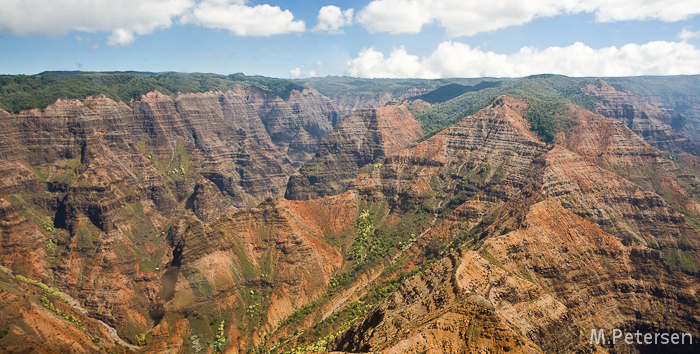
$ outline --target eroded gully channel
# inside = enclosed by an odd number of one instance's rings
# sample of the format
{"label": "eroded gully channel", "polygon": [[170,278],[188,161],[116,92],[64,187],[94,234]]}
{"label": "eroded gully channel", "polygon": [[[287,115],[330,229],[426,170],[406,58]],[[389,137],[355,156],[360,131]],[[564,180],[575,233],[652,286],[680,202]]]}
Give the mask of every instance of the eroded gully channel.
{"label": "eroded gully channel", "polygon": [[173,258],[171,264],[161,278],[162,287],[149,308],[149,316],[154,322],[154,326],[158,325],[164,316],[165,312],[164,304],[171,300],[175,294],[175,287],[179,274],[179,270],[181,265],[182,251],[182,246],[178,244],[173,251]]}

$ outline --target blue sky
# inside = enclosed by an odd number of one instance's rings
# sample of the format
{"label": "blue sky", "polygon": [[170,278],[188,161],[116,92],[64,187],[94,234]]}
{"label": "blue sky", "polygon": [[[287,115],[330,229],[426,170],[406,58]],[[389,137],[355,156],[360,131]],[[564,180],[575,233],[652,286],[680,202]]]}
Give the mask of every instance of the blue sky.
{"label": "blue sky", "polygon": [[516,77],[542,73],[554,73],[572,76],[606,76],[700,74],[700,0],[494,0],[490,1],[434,0],[298,1],[188,0],[0,0],[0,74],[34,74],[48,70],[121,71],[167,71],[259,75],[284,78],[336,75],[368,77]]}

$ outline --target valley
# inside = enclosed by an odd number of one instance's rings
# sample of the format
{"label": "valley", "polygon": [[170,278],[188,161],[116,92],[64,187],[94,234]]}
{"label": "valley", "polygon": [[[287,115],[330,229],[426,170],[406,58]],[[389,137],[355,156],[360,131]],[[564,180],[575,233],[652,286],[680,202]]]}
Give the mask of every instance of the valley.
{"label": "valley", "polygon": [[[700,76],[680,77],[672,89],[668,77],[586,78],[540,75],[517,79],[374,80],[332,77],[293,81],[236,75],[180,74],[44,74],[33,77],[0,76],[0,267],[0,348],[6,352],[157,353],[445,352],[580,353],[655,353],[660,346],[590,343],[593,329],[691,334],[700,340],[700,117]],[[677,353],[696,353],[700,344],[663,347]],[[31,97],[23,87],[30,84],[42,87]]]}

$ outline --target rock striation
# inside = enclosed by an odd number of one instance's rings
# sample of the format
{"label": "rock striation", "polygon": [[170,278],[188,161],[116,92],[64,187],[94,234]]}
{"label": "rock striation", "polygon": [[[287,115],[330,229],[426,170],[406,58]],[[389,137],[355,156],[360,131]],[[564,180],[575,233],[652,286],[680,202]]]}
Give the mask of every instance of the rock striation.
{"label": "rock striation", "polygon": [[0,151],[4,160],[0,163],[0,240],[4,245],[0,263],[19,274],[59,288],[77,299],[90,317],[105,322],[134,344],[137,329],[144,334],[153,323],[148,310],[156,302],[161,286],[160,277],[179,251],[167,236],[184,222],[186,229],[235,213],[239,208],[250,208],[266,200],[281,197],[290,175],[315,153],[321,139],[340,119],[331,102],[313,90],[293,91],[285,99],[253,87],[236,86],[226,92],[182,93],[173,97],[152,91],[129,105],[100,96],[80,100],[59,100],[42,110],[35,109],[14,115],[0,110]]}
{"label": "rock striation", "polygon": [[[677,181],[676,171],[685,167],[671,164],[646,142],[622,124],[570,104],[565,115],[576,122],[572,131],[558,135],[558,143],[546,146],[530,133],[522,116],[527,102],[505,96],[503,106],[493,105],[417,145],[395,153],[377,172],[360,174],[355,182],[360,194],[384,201],[400,193],[401,205],[428,209],[440,215],[411,247],[402,251],[402,257],[413,260],[442,239],[453,247],[445,248],[445,257],[423,273],[408,279],[393,293],[330,343],[329,349],[345,352],[448,352],[466,353],[478,351],[519,352],[627,352],[646,348],[590,344],[590,332],[594,329],[655,332],[700,332],[693,314],[697,305],[700,234],[688,221],[698,214],[694,206],[678,212],[676,195],[693,195],[692,186],[686,184],[673,194],[662,195],[640,186],[642,170],[658,181]],[[697,345],[673,348],[688,354],[697,349]],[[472,170],[462,180],[459,165]],[[487,164],[501,169],[498,178],[492,168],[480,168]],[[448,198],[463,191],[462,201]],[[510,157],[505,162],[495,163],[503,155]],[[506,146],[518,154],[505,155]],[[654,308],[663,302],[664,312]]]}
{"label": "rock striation", "polygon": [[395,101],[380,108],[369,108],[356,111],[345,117],[344,121],[322,139],[316,156],[304,165],[299,172],[291,177],[284,197],[293,200],[305,200],[340,194],[345,191],[362,167],[381,160],[422,136],[423,132],[420,124],[405,104]]}
{"label": "rock striation", "polygon": [[684,130],[684,121],[682,116],[671,108],[659,103],[648,97],[623,90],[619,91],[601,79],[594,84],[588,85],[585,89],[599,98],[595,108],[598,113],[606,117],[618,120],[659,150],[674,153],[688,153],[697,156],[700,152],[700,146],[687,137],[678,132]]}
{"label": "rock striation", "polygon": [[[555,114],[570,121],[550,144],[540,140],[527,120],[529,99],[505,96],[424,141],[414,143],[423,133],[404,102],[358,111],[320,138],[339,119],[314,91],[294,92],[285,100],[256,89],[239,87],[232,91],[168,96],[153,92],[128,105],[97,96],[81,102],[62,100],[47,108],[14,115],[1,112],[0,151],[9,155],[0,165],[0,239],[5,247],[0,250],[0,295],[10,306],[0,306],[0,345],[20,352],[37,345],[43,352],[96,351],[126,352],[123,340],[145,352],[254,352],[258,351],[423,352],[605,353],[658,352],[664,348],[589,343],[592,329],[656,332],[686,332],[700,337],[700,280],[699,183],[700,161],[695,155],[662,153],[622,123],[568,103],[559,105]],[[84,329],[58,314],[57,308],[82,322]],[[673,348],[679,352],[697,353],[693,346]],[[75,301],[60,302],[58,288]],[[302,163],[299,174],[285,180]],[[279,198],[286,184],[288,198]],[[42,298],[54,303],[54,311]]]}

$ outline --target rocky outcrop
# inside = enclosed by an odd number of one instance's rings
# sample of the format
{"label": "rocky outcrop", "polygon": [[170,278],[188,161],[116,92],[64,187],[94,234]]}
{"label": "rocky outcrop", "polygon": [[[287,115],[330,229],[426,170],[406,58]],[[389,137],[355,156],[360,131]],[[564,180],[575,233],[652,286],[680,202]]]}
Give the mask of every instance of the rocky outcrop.
{"label": "rocky outcrop", "polygon": [[403,148],[423,134],[420,123],[416,120],[406,105],[394,102],[383,107],[364,109],[353,113],[345,118],[343,122],[324,138],[315,157],[305,164],[296,175],[291,177],[284,198],[295,200],[305,200],[340,194],[345,191],[363,166],[376,162]]}
{"label": "rocky outcrop", "polygon": [[488,190],[489,200],[504,200],[516,194],[527,178],[529,167],[535,157],[547,151],[546,145],[529,130],[529,124],[522,116],[527,104],[520,99],[505,97],[503,105],[491,105],[451,126],[430,138],[387,157],[380,168],[360,174],[352,184],[361,194],[371,198],[387,199],[408,208],[420,205],[432,212],[442,212],[456,208],[471,199]]}
{"label": "rocky outcrop", "polygon": [[678,131],[684,129],[682,116],[669,107],[661,104],[648,97],[630,92],[625,90],[619,91],[604,81],[599,79],[595,84],[587,85],[586,90],[599,98],[596,104],[596,111],[603,116],[618,120],[659,150],[674,153],[689,153],[699,157],[700,151],[700,146]]}
{"label": "rocky outcrop", "polygon": [[158,327],[169,326],[184,315],[191,325],[200,326],[191,333],[210,333],[215,326],[202,327],[196,317],[221,318],[236,325],[227,327],[228,345],[229,350],[249,351],[264,342],[265,335],[272,333],[282,321],[298,309],[314,300],[324,293],[332,277],[343,264],[342,247],[330,245],[327,236],[347,233],[353,229],[357,212],[357,194],[349,192],[341,195],[313,201],[289,201],[282,199],[266,202],[253,209],[222,217],[211,223],[200,225],[185,221],[168,236],[181,252],[179,274],[174,289],[174,297],[165,306],[165,317]]}
{"label": "rocky outcrop", "polygon": [[422,95],[432,91],[432,88],[428,87],[411,87],[398,97],[394,96],[392,92],[387,91],[368,95],[367,92],[363,92],[341,93],[331,98],[341,116],[346,116],[351,113],[357,111],[373,107],[383,107],[392,101],[397,99],[401,101],[410,99],[414,97]]}
{"label": "rocky outcrop", "polygon": [[570,321],[566,319],[564,306],[525,280],[511,275],[480,257],[474,252],[469,251],[462,254],[456,253],[442,260],[421,275],[409,279],[398,289],[349,330],[337,337],[330,345],[331,349],[344,352],[373,352],[380,351],[390,353],[421,352],[461,353],[486,352],[541,353],[541,349],[529,339],[518,333],[525,328],[512,328],[511,323],[498,312],[507,311],[518,317],[521,323],[527,323],[533,332],[551,327],[556,330],[556,335],[576,338],[576,331],[572,330]]}
{"label": "rocky outcrop", "polygon": [[[700,213],[697,196],[700,160],[691,154],[662,154],[621,123],[567,103],[556,109],[572,123],[549,144],[539,140],[525,117],[528,100],[503,95],[483,109],[420,143],[410,143],[423,134],[404,103],[364,110],[350,116],[321,140],[319,151],[289,183],[289,191],[304,201],[279,198],[286,177],[308,154],[319,129],[334,121],[312,91],[292,92],[286,100],[255,89],[239,87],[232,91],[168,96],[153,92],[129,105],[98,97],[80,101],[61,101],[45,109],[13,115],[2,113],[1,151],[12,155],[0,164],[0,228],[1,251],[0,295],[10,306],[0,307],[0,330],[9,329],[0,344],[23,352],[36,345],[46,352],[77,351],[93,352],[97,341],[110,341],[102,348],[120,352],[119,337],[135,345],[144,338],[149,352],[212,352],[223,346],[226,352],[289,349],[404,352],[488,352],[551,353],[642,352],[645,348],[589,344],[591,329],[700,333],[697,308],[699,302],[700,234],[695,226]],[[87,325],[79,331],[40,303],[43,294],[56,302],[55,287],[75,297],[76,305],[60,306]],[[49,286],[26,282],[12,274],[24,274]]]}
{"label": "rocky outcrop", "polygon": [[[561,143],[548,146],[537,142],[522,117],[527,103],[505,96],[503,106],[493,105],[421,143],[390,156],[378,171],[359,175],[355,183],[361,194],[382,201],[399,194],[401,205],[425,208],[443,216],[400,255],[413,260],[440,241],[451,245],[442,252],[453,253],[420,275],[405,281],[402,286],[331,343],[328,349],[344,351],[427,352],[472,352],[482,350],[525,352],[630,352],[644,349],[590,345],[592,329],[613,329],[700,333],[700,328],[692,317],[697,298],[700,235],[671,204],[678,200],[644,188],[614,171],[643,173],[666,182],[674,180],[674,170],[660,154],[622,124],[570,105],[566,115],[577,123],[571,132],[557,136]],[[503,154],[509,158],[499,164],[499,177],[494,177],[492,165]],[[464,179],[450,166],[470,168]],[[693,195],[687,185],[674,194]],[[675,348],[683,352],[693,352],[698,346]],[[698,215],[696,207],[685,209],[686,215]],[[464,200],[448,200],[458,190]],[[654,310],[659,302],[669,311]],[[507,147],[516,154],[506,155]]]}
{"label": "rocky outcrop", "polygon": [[313,90],[293,91],[284,99],[253,87],[235,86],[231,91],[180,94],[173,97],[153,91],[128,105],[100,96],[79,100],[59,100],[42,110],[36,109],[12,115],[0,109],[0,151],[2,155],[0,183],[0,238],[3,242],[1,265],[59,288],[75,297],[86,309],[87,315],[113,326],[133,344],[137,329],[145,333],[153,323],[148,308],[156,302],[161,286],[160,275],[174,259],[175,245],[167,239],[171,229],[185,219],[185,229],[197,230],[196,225],[282,195],[289,176],[314,153],[321,139],[339,120],[330,101]]}

